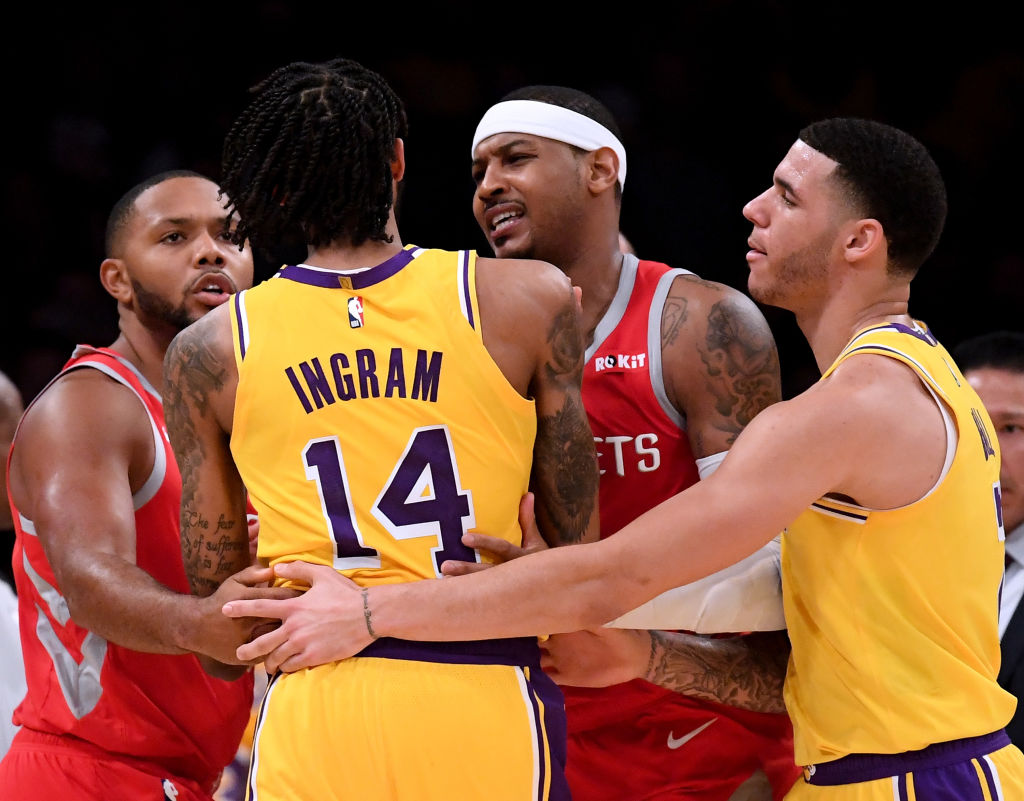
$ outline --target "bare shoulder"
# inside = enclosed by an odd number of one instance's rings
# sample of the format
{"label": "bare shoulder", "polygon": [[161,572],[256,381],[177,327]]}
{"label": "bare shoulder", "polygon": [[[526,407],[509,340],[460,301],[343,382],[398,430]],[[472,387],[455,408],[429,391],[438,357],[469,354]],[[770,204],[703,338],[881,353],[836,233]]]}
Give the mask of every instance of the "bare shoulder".
{"label": "bare shoulder", "polygon": [[668,396],[680,413],[686,418],[691,445],[698,457],[728,449],[741,431],[758,413],[781,399],[781,380],[776,342],[766,319],[753,300],[737,289],[692,275],[681,275],[674,280],[665,301],[661,333],[663,373]]}
{"label": "bare shoulder", "polygon": [[552,263],[531,259],[507,259],[479,258],[477,262],[478,294],[482,303],[486,301],[500,304],[520,314],[549,316],[562,309],[567,297],[571,297],[571,284],[567,276]]}
{"label": "bare shoulder", "polygon": [[[133,390],[98,370],[81,367],[64,374],[40,394],[24,414],[11,457],[10,488],[16,502],[31,513],[33,496],[46,494],[40,487],[41,483],[64,487],[67,483],[89,475],[124,475],[126,471],[134,487],[151,465],[154,447],[152,428],[144,406]],[[89,471],[76,469],[80,465],[89,465]]]}

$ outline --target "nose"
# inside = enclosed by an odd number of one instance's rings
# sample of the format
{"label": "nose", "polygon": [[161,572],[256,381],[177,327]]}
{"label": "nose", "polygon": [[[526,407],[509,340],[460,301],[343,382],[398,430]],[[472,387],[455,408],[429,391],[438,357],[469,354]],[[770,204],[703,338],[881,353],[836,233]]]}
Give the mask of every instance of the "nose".
{"label": "nose", "polygon": [[479,179],[477,186],[477,196],[484,200],[498,195],[506,189],[507,185],[504,177],[504,173],[497,164],[492,163],[488,163]]}
{"label": "nose", "polygon": [[195,252],[195,266],[200,267],[213,265],[222,267],[226,261],[224,249],[228,244],[220,238],[219,234],[215,236],[210,231],[206,230],[199,235]]}
{"label": "nose", "polygon": [[769,189],[749,201],[743,206],[742,213],[745,218],[756,225],[763,227],[767,221],[764,212],[765,207],[764,200],[766,196],[771,190]]}

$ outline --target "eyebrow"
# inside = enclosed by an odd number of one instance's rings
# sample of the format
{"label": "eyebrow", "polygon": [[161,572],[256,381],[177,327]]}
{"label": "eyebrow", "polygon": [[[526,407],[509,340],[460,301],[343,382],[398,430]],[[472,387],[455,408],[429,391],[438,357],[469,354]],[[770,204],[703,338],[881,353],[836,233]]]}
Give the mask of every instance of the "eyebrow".
{"label": "eyebrow", "polygon": [[[532,143],[532,139],[522,138],[518,138],[508,142],[497,148],[494,152],[496,154],[504,154],[515,147]],[[486,160],[482,158],[475,158],[472,162],[472,166],[477,166]]]}
{"label": "eyebrow", "polygon": [[786,180],[777,176],[774,179],[775,184],[779,186],[787,193],[791,195],[795,198],[799,199],[799,195],[791,184]]}

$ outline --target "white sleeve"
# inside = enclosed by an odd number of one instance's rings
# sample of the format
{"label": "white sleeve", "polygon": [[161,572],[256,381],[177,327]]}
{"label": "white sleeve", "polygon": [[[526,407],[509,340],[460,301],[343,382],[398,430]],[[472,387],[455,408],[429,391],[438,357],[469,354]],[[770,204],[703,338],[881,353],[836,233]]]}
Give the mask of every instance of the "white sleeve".
{"label": "white sleeve", "polygon": [[[669,590],[605,625],[611,628],[684,630],[707,634],[781,630],[786,628],[782,603],[781,568],[781,534],[760,549],[737,563],[692,583]],[[702,479],[713,472],[725,457],[723,452],[698,460],[698,466]]]}

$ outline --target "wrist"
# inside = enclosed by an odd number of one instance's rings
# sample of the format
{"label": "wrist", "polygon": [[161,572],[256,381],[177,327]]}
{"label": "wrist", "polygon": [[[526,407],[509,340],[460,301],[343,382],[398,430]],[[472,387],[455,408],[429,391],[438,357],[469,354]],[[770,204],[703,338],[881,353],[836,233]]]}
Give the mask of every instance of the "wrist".
{"label": "wrist", "polygon": [[364,620],[365,625],[367,632],[372,640],[378,639],[378,635],[373,624],[373,616],[369,596],[369,588],[364,587],[361,591],[361,596]]}

